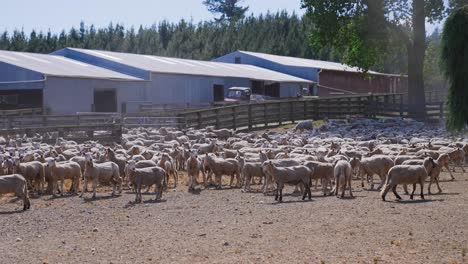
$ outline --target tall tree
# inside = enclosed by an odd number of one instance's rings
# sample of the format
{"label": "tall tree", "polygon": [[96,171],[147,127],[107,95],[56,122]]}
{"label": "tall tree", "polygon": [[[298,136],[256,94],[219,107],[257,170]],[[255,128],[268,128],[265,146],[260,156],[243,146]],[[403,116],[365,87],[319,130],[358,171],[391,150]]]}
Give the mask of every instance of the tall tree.
{"label": "tall tree", "polygon": [[245,17],[245,14],[249,8],[248,6],[246,7],[238,6],[244,0],[203,0],[203,4],[207,6],[208,10],[214,14],[218,14],[222,15],[216,20],[221,21],[226,20],[230,22],[234,22],[239,20]]}
{"label": "tall tree", "polygon": [[442,66],[444,73],[449,83],[448,106],[449,114],[446,123],[449,129],[457,131],[462,130],[468,123],[468,29],[468,5],[458,9],[452,13],[445,23],[442,38]]}
{"label": "tall tree", "polygon": [[409,86],[408,97],[412,112],[421,118],[425,111],[425,100],[423,70],[426,42],[426,35],[425,24],[426,20],[430,22],[440,21],[445,15],[444,0],[345,0],[341,1],[327,0],[302,0],[302,5],[307,11],[316,29],[311,38],[313,45],[317,48],[325,47],[331,43],[333,47],[343,52],[345,63],[367,70],[376,66],[388,57],[390,47],[387,42],[391,35],[396,37],[405,45],[408,61],[408,82]]}

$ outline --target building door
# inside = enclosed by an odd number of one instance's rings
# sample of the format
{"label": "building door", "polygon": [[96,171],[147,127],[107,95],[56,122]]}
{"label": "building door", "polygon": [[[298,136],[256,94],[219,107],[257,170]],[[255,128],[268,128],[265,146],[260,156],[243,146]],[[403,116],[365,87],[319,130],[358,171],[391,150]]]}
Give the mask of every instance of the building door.
{"label": "building door", "polygon": [[265,88],[265,94],[266,96],[275,97],[280,97],[280,84],[278,83],[272,83],[274,84],[266,85]]}
{"label": "building door", "polygon": [[252,94],[258,94],[263,95],[265,94],[265,90],[264,83],[263,81],[252,81]]}
{"label": "building door", "polygon": [[116,91],[114,90],[95,90],[94,93],[94,109],[93,107],[94,112],[118,112],[117,103]]}
{"label": "building door", "polygon": [[222,85],[214,85],[213,88],[214,101],[216,102],[219,101],[224,101],[224,86]]}

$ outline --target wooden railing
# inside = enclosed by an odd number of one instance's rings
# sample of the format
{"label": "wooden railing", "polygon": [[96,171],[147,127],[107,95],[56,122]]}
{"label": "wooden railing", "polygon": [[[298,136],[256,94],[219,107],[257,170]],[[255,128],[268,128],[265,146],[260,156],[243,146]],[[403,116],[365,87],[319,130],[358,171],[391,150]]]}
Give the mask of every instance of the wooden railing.
{"label": "wooden railing", "polygon": [[25,109],[5,110],[0,110],[0,118],[5,118],[11,116],[32,116],[39,115],[43,114],[43,109],[41,108],[27,108]]}
{"label": "wooden railing", "polygon": [[[408,107],[405,103],[405,94],[376,94],[372,95],[356,95],[328,98],[299,99],[276,101],[272,101],[214,108],[202,110],[184,112],[178,115],[182,118],[186,128],[204,128],[208,126],[213,126],[217,128],[250,129],[257,127],[265,127],[281,125],[286,122],[293,123],[296,121],[311,119],[318,120],[326,117],[332,119],[344,118],[348,115],[351,116],[374,117],[390,117],[413,118],[412,114],[408,111]],[[427,105],[426,114],[427,121],[433,122],[443,118],[443,103],[432,103]]]}

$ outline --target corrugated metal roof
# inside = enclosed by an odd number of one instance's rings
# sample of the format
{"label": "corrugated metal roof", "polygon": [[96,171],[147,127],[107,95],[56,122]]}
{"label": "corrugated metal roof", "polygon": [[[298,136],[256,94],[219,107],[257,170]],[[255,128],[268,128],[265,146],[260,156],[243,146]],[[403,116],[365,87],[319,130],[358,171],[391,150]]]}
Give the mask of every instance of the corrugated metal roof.
{"label": "corrugated metal roof", "polygon": [[[291,66],[308,67],[321,69],[341,71],[354,72],[362,72],[356,67],[352,67],[344,64],[333,62],[317,60],[299,58],[261,53],[246,51],[240,51],[238,52],[257,57],[283,65]],[[377,72],[369,71],[369,73],[373,73],[377,74]]]}
{"label": "corrugated metal roof", "polygon": [[163,73],[207,76],[222,77],[231,77],[246,78],[254,80],[263,80],[279,82],[311,83],[311,81],[250,65],[235,64],[205,61],[191,60],[156,56],[114,52],[82,49],[70,48],[69,49],[107,60],[156,73]]}
{"label": "corrugated metal roof", "polygon": [[60,56],[41,54],[8,51],[0,50],[0,61],[9,64],[13,65],[33,71],[41,73],[47,76],[78,77],[88,78],[111,79],[134,80],[141,80],[141,79],[102,68]]}

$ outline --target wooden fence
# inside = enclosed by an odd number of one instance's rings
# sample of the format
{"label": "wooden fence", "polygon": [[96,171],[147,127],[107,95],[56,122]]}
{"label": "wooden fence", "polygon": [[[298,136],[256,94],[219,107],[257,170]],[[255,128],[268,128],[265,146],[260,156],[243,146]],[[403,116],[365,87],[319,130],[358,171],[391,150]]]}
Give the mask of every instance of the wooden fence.
{"label": "wooden fence", "polygon": [[[310,119],[319,120],[327,117],[331,119],[344,118],[348,115],[350,116],[375,117],[391,117],[412,118],[413,116],[409,113],[404,94],[376,94],[374,95],[360,95],[328,98],[298,99],[283,101],[270,101],[258,103],[222,107],[186,112],[179,114],[186,128],[204,128],[208,126],[213,126],[217,128],[251,129],[255,127],[265,127],[281,125],[284,123]],[[429,103],[426,108],[426,117],[428,122],[436,122],[444,117],[443,103]]]}
{"label": "wooden fence", "polygon": [[41,108],[28,108],[26,109],[6,110],[0,110],[0,118],[5,118],[13,116],[32,116],[39,115],[43,114],[43,109]]}

